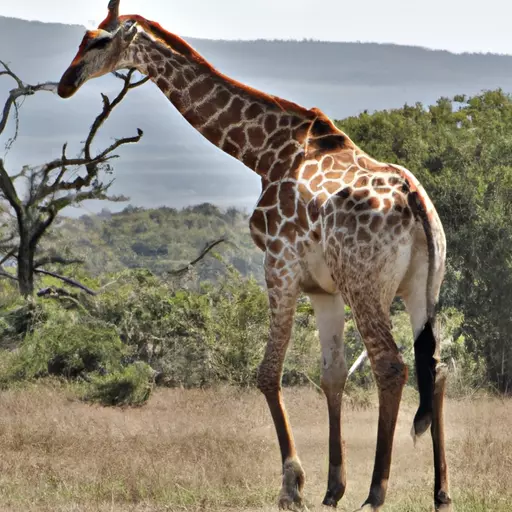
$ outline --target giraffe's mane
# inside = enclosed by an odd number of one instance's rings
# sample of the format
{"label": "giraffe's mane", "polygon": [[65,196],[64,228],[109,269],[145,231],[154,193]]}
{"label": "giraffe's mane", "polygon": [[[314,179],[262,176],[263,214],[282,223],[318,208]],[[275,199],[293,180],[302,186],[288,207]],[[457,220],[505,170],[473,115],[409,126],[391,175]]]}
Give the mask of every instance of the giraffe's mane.
{"label": "giraffe's mane", "polygon": [[213,74],[217,76],[234,87],[241,89],[255,97],[276,106],[281,110],[293,112],[306,117],[313,119],[319,115],[316,109],[308,109],[290,101],[268,94],[244,84],[225,75],[219,71],[203,57],[188,43],[180,37],[162,28],[160,24],[146,19],[139,15],[125,15],[120,17],[120,21],[131,20],[135,20],[150,35],[181,54],[192,59],[199,64],[205,67]]}

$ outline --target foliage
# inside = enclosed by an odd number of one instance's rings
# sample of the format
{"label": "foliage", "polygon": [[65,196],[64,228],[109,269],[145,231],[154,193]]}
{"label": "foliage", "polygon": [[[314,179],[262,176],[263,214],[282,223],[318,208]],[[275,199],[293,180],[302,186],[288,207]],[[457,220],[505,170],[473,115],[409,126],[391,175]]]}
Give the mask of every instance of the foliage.
{"label": "foliage", "polygon": [[[262,267],[262,253],[254,244],[248,231],[248,217],[245,213],[234,208],[222,210],[213,205],[206,203],[178,210],[166,207],[155,209],[136,208],[130,205],[118,213],[112,213],[105,209],[98,215],[84,215],[77,219],[65,218],[55,233],[66,245],[74,248],[85,258],[85,267],[90,274],[97,275],[107,272],[116,272],[126,268],[137,268],[148,269],[158,275],[164,275],[169,271],[181,267],[191,261],[204,246],[207,241],[223,237],[231,242],[216,248],[222,259],[232,265],[244,275],[254,275],[259,282],[263,282]],[[199,270],[201,279],[214,280],[220,274],[224,273],[224,263],[209,257],[209,264],[201,266]]]}
{"label": "foliage", "polygon": [[[121,339],[133,349],[133,358],[147,361],[157,372],[156,380],[160,384],[169,386],[202,387],[217,383],[228,383],[244,387],[254,385],[258,365],[261,361],[268,334],[268,305],[266,293],[252,277],[245,278],[232,267],[227,266],[225,274],[214,283],[202,282],[193,271],[181,280],[164,280],[145,270],[124,271],[115,278],[116,283],[96,299],[94,313],[105,322],[116,325]],[[290,349],[283,381],[288,384],[307,381],[307,374],[318,375],[318,345],[308,311],[297,315],[294,343]]]}
{"label": "foliage", "polygon": [[463,319],[460,329],[470,353],[487,366],[487,378],[503,391],[510,390],[512,382],[512,346],[508,341],[512,326],[512,318],[507,309],[512,300],[512,261],[509,254],[512,243],[512,136],[512,99],[498,89],[470,98],[459,96],[451,100],[442,98],[434,105],[427,108],[420,104],[395,110],[361,114],[338,123],[361,147],[375,158],[400,164],[410,169],[424,185],[438,210],[447,235],[448,264],[447,275],[442,291],[441,307],[453,307],[462,313]]}
{"label": "foliage", "polygon": [[54,303],[44,303],[39,304],[33,328],[27,333],[11,361],[8,377],[16,380],[29,379],[53,375],[57,375],[69,378],[76,378],[95,371],[101,371],[105,372],[114,367],[125,357],[129,356],[129,350],[120,340],[114,327],[73,311],[65,310]]}
{"label": "foliage", "polygon": [[149,398],[153,387],[152,385],[154,372],[150,366],[142,362],[138,361],[127,366],[109,373],[105,375],[98,372],[91,375],[91,383],[89,387],[88,392],[85,396],[87,400],[99,403],[105,406],[114,406],[129,405],[134,406],[143,405]]}
{"label": "foliage", "polygon": [[[165,386],[204,387],[225,383],[242,387],[253,386],[268,336],[268,298],[261,284],[261,252],[254,247],[248,232],[247,216],[233,208],[225,211],[205,204],[180,210],[128,208],[116,215],[105,210],[101,214],[61,220],[46,240],[68,250],[78,249],[87,261],[86,267],[68,266],[64,274],[98,291],[98,295],[52,296],[22,301],[9,279],[0,289],[1,382],[6,385],[14,380],[55,374],[88,382],[87,398],[110,404],[143,403],[154,383]],[[342,127],[373,156],[408,166],[422,181],[439,210],[448,237],[448,271],[442,290],[436,333],[442,343],[442,361],[451,369],[449,393],[462,397],[482,388],[510,389],[512,349],[508,341],[512,320],[507,311],[512,277],[509,249],[512,231],[508,224],[512,179],[512,153],[508,133],[512,133],[512,101],[498,90],[472,98],[443,99],[429,109],[419,105],[345,120]],[[318,334],[310,301],[304,297],[298,303],[293,336],[284,367],[283,385],[319,384],[321,373]],[[398,300],[392,307],[393,334],[410,371],[409,384],[415,385],[413,348],[409,317]],[[234,245],[222,245],[183,276],[176,277],[166,272],[190,261],[211,237],[227,237]],[[373,382],[368,363],[349,380],[349,396],[363,407]],[[348,306],[345,311],[345,348],[349,366],[364,348]],[[52,277],[44,277],[43,285],[56,286]]]}

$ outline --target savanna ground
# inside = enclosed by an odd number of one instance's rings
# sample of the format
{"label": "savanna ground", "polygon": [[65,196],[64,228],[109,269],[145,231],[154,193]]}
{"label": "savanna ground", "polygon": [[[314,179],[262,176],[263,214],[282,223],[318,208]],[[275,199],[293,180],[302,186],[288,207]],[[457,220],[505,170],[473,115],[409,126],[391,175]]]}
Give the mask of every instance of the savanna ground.
{"label": "savanna ground", "polygon": [[[242,391],[228,388],[215,390],[158,390],[145,407],[125,410],[86,405],[58,385],[36,385],[0,393],[0,511],[130,511],[273,511],[280,483],[279,454],[274,431],[263,397],[256,391]],[[446,418],[452,493],[458,512],[510,511],[512,507],[512,400],[480,397],[462,401],[448,400]],[[432,468],[430,439],[426,437],[414,448],[409,434],[416,397],[407,389],[400,413],[386,511],[431,511]],[[320,510],[326,478],[327,454],[327,421],[324,400],[315,390],[303,389],[285,389],[285,396],[301,457],[307,473],[306,500],[311,510]],[[347,404],[344,409],[344,425],[348,462],[348,490],[339,509],[352,511],[365,499],[372,467],[376,428],[377,409],[373,401],[363,408]]]}

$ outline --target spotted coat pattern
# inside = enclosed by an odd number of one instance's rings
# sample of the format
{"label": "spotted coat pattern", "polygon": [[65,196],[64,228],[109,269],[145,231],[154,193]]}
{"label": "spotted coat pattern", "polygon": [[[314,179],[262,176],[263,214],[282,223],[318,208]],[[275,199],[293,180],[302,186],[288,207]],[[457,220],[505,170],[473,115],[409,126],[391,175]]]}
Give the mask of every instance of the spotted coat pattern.
{"label": "spotted coat pattern", "polygon": [[[365,153],[318,109],[306,109],[286,100],[257,91],[220,73],[179,37],[166,31],[159,25],[136,15],[119,16],[119,0],[110,0],[109,15],[97,31],[87,33],[77,55],[59,83],[59,94],[67,98],[86,80],[115,69],[134,67],[150,77],[188,122],[212,143],[260,175],[262,191],[250,220],[251,238],[265,254],[265,271],[271,315],[269,340],[258,375],[258,387],[264,392],[276,427],[283,463],[283,484],[279,499],[280,508],[301,507],[304,473],[298,457],[280,389],[281,374],[292,329],[296,300],[301,291],[310,294],[317,318],[322,348],[322,386],[327,398],[329,417],[329,478],[324,504],[335,506],[345,491],[345,465],[340,431],[341,397],[347,374],[343,351],[343,303],[349,303],[368,352],[379,391],[379,426],[374,470],[369,495],[361,510],[378,511],[384,502],[389,477],[392,443],[402,388],[408,375],[392,336],[389,315],[390,304],[396,295],[404,296],[416,337],[432,317],[444,272],[445,240],[442,225],[430,199],[412,174],[400,166],[378,162]],[[436,382],[433,416],[422,418],[421,425],[428,426],[432,420],[436,470],[435,499],[437,510],[450,511],[442,421],[443,378]],[[106,52],[91,50],[99,39]],[[438,347],[434,346],[434,369],[438,361]]]}

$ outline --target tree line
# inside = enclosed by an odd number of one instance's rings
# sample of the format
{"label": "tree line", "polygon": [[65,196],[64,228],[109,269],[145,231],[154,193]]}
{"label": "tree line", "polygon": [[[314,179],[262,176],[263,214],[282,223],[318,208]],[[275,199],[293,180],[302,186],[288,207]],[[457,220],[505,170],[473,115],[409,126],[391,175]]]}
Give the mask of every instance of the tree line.
{"label": "tree line", "polygon": [[[130,90],[143,84],[131,74],[120,76],[120,93],[113,101],[104,96],[80,154],[69,158],[64,143],[61,158],[9,173],[0,159],[0,384],[6,386],[18,381],[55,375],[75,382],[84,397],[112,404],[145,402],[153,385],[205,386],[220,382],[243,386],[252,385],[264,349],[268,321],[266,295],[261,286],[261,254],[250,241],[246,213],[232,208],[225,210],[206,204],[179,210],[164,208],[148,210],[131,206],[116,214],[107,211],[70,220],[59,215],[64,207],[91,198],[122,200],[108,195],[116,149],[123,144],[138,142],[143,133],[119,139],[103,151],[93,152],[90,145],[102,125]],[[512,98],[499,89],[470,97],[441,98],[434,106],[415,105],[348,118],[336,122],[357,144],[376,158],[406,166],[420,179],[437,207],[448,238],[448,266],[440,302],[440,334],[444,347],[443,358],[453,368],[453,393],[477,387],[508,393],[512,383],[512,346],[508,341],[512,320],[510,313],[512,274],[510,213],[512,192]],[[282,378],[285,385],[319,383],[319,354],[313,315],[306,297],[298,305],[293,346]],[[9,115],[19,116],[17,102],[24,96],[51,89],[52,84],[27,85],[4,63],[2,74],[16,83],[4,106],[0,134],[8,125]],[[401,302],[393,305],[394,334],[407,362],[411,360],[412,333]],[[348,362],[353,361],[362,348],[349,308],[345,309]],[[371,386],[369,370],[364,368],[353,377],[354,385]],[[14,148],[18,118],[14,118],[14,134],[8,144]]]}

